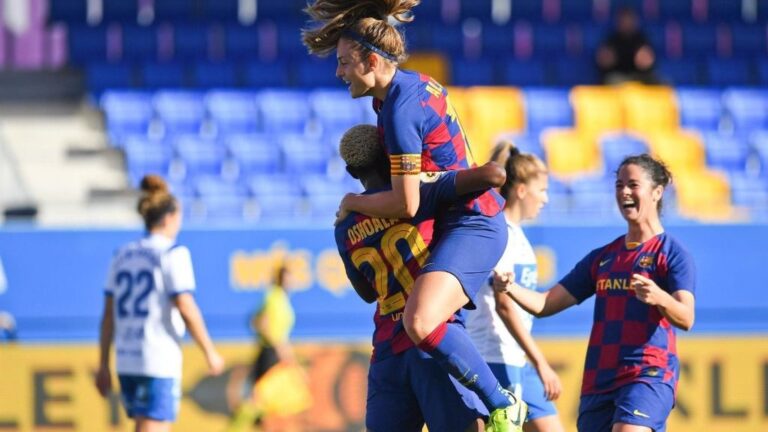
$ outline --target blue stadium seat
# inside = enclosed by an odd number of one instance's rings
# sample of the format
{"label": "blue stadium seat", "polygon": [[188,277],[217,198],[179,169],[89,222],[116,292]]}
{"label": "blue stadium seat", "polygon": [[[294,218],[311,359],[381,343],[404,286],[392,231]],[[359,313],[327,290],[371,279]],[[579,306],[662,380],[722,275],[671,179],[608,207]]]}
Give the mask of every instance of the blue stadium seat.
{"label": "blue stadium seat", "polygon": [[609,173],[617,168],[625,157],[650,152],[647,144],[641,139],[633,135],[621,134],[608,134],[600,137],[600,145],[603,159],[603,163],[606,173]]}
{"label": "blue stadium seat", "polygon": [[255,25],[245,26],[234,24],[224,27],[224,40],[226,56],[229,59],[237,60],[253,58],[258,56],[259,48],[259,34],[258,29]]}
{"label": "blue stadium seat", "polygon": [[269,89],[257,93],[256,100],[262,122],[263,129],[267,132],[278,133],[303,132],[310,115],[310,110],[308,102],[307,93],[296,90],[285,90]]}
{"label": "blue stadium seat", "polygon": [[728,172],[745,172],[750,149],[746,141],[735,135],[728,135],[715,132],[703,133],[707,164],[711,167],[719,169]]}
{"label": "blue stadium seat", "polygon": [[238,85],[237,72],[235,66],[232,62],[198,62],[193,66],[192,73],[192,80],[195,86],[199,88],[230,87],[235,87]]}
{"label": "blue stadium seat", "polygon": [[226,154],[226,149],[213,140],[203,139],[195,135],[178,135],[174,141],[174,146],[177,156],[183,164],[186,178],[193,178],[203,175],[220,176],[222,173],[222,167]]}
{"label": "blue stadium seat", "polygon": [[302,177],[302,187],[307,198],[311,213],[313,217],[324,218],[333,221],[337,210],[341,201],[345,194],[352,191],[346,181],[334,181],[325,176],[318,175]]}
{"label": "blue stadium seat", "polygon": [[570,184],[571,195],[570,208],[571,217],[588,216],[604,222],[606,219],[619,217],[614,194],[613,179],[613,175],[607,175],[604,177],[580,177],[573,180]]}
{"label": "blue stadium seat", "polygon": [[94,62],[102,62],[107,60],[107,31],[105,27],[101,26],[92,26],[71,25],[67,27],[68,37],[68,50],[70,62],[77,64],[84,64]]}
{"label": "blue stadium seat", "polygon": [[487,54],[500,55],[508,56],[514,52],[514,27],[511,25],[496,25],[491,23],[487,23],[483,25],[481,34],[483,47],[483,52]]}
{"label": "blue stadium seat", "polygon": [[172,149],[163,142],[136,137],[131,137],[124,143],[123,147],[126,157],[127,170],[132,184],[137,184],[143,175],[153,173],[165,176],[169,175],[169,169],[172,158]]}
{"label": "blue stadium seat", "polygon": [[336,77],[335,73],[337,66],[337,61],[335,57],[331,56],[323,59],[319,59],[313,56],[305,56],[304,58],[298,59],[296,67],[296,85],[304,87],[342,87],[343,81]]}
{"label": "blue stadium seat", "polygon": [[245,184],[252,195],[258,197],[273,195],[284,196],[299,198],[303,196],[303,191],[300,184],[293,175],[285,174],[271,174],[257,173],[250,176],[246,179]]}
{"label": "blue stadium seat", "polygon": [[[433,24],[429,22],[421,21],[418,19],[407,25],[407,30],[405,33],[405,38],[409,52],[426,51],[433,50],[432,35],[432,31]],[[421,2],[422,5],[428,2]]]}
{"label": "blue stadium seat", "polygon": [[682,45],[684,56],[695,56],[704,54],[711,55],[715,53],[717,49],[717,29],[715,25],[709,24],[684,24],[681,29],[683,42]]}
{"label": "blue stadium seat", "polygon": [[273,0],[271,1],[259,1],[257,4],[257,15],[259,19],[282,20],[295,20],[293,21],[304,19],[302,9],[307,6],[306,2],[303,0]]}
{"label": "blue stadium seat", "polygon": [[543,6],[541,0],[517,0],[512,2],[511,19],[514,20],[523,20],[531,22],[540,22],[543,17]]}
{"label": "blue stadium seat", "polygon": [[217,176],[213,175],[200,175],[192,180],[193,187],[196,194],[201,197],[220,196],[231,196],[244,198],[247,194],[247,189],[239,183],[224,180]]}
{"label": "blue stadium seat", "polygon": [[757,22],[768,22],[768,0],[757,0]]}
{"label": "blue stadium seat", "polygon": [[259,61],[253,61],[245,65],[245,82],[246,86],[254,88],[267,87],[283,87],[291,84],[290,76],[285,62],[281,61],[270,63],[266,63]]}
{"label": "blue stadium seat", "polygon": [[569,92],[564,89],[545,88],[547,89],[526,88],[523,92],[527,122],[527,129],[529,133],[538,134],[545,128],[550,127],[568,127],[573,126],[573,114],[569,99]]}
{"label": "blue stadium seat", "polygon": [[645,33],[649,43],[655,52],[657,57],[667,54],[667,23],[649,23],[644,25],[642,29]]}
{"label": "blue stadium seat", "polygon": [[[675,20],[684,22],[693,20],[693,13],[692,6],[693,0],[676,0],[672,1],[659,1],[658,4],[659,19],[662,21],[666,21]],[[647,16],[645,18],[653,18]]]}
{"label": "blue stadium seat", "polygon": [[306,48],[303,44],[301,38],[301,29],[304,25],[304,21],[290,21],[282,19],[277,22],[277,46],[279,55],[285,59],[289,59],[306,57]]}
{"label": "blue stadium seat", "polygon": [[745,207],[751,210],[754,219],[762,215],[763,219],[768,212],[768,184],[765,179],[741,173],[735,172],[729,175],[729,183],[731,187],[731,197],[733,205]]}
{"label": "blue stadium seat", "polygon": [[167,22],[190,21],[197,17],[198,13],[196,1],[184,0],[154,0],[154,14],[155,22]]}
{"label": "blue stadium seat", "polygon": [[247,187],[257,203],[260,215],[260,220],[279,222],[285,223],[286,219],[292,221],[303,213],[304,199],[300,186],[293,176],[269,174],[270,175],[255,175],[249,178],[246,182]]}
{"label": "blue stadium seat", "polygon": [[331,155],[329,149],[322,142],[322,140],[310,138],[302,134],[284,134],[279,134],[278,143],[283,156],[285,172],[289,174],[297,175],[301,176],[309,174],[327,174],[328,161]]}
{"label": "blue stadium seat", "polygon": [[209,27],[204,25],[196,24],[178,24],[174,26],[173,36],[174,58],[177,61],[203,60],[208,59],[209,37]]}
{"label": "blue stadium seat", "polygon": [[249,177],[255,174],[263,174],[276,173],[280,171],[282,167],[281,153],[276,145],[274,136],[263,134],[237,134],[226,137],[226,145],[232,158],[237,163],[239,176],[242,178]]}
{"label": "blue stadium seat", "polygon": [[86,71],[86,78],[87,86],[90,91],[98,94],[108,89],[130,88],[135,85],[133,70],[130,65],[123,63],[92,63],[87,66]]}
{"label": "blue stadium seat", "polygon": [[712,21],[731,22],[743,21],[742,10],[742,1],[726,0],[707,0],[706,4],[708,7],[708,19]]}
{"label": "blue stadium seat", "polygon": [[748,132],[760,129],[764,129],[768,128],[768,90],[761,89],[739,88],[733,88],[724,90],[723,97],[723,103],[735,130],[738,132]]}
{"label": "blue stadium seat", "polygon": [[203,95],[198,92],[165,90],[167,91],[158,91],[153,98],[153,105],[157,114],[158,118],[162,121],[167,133],[187,133],[194,134],[199,132],[206,113],[205,105],[203,99]]}
{"label": "blue stadium seat", "polygon": [[593,23],[584,23],[581,27],[581,42],[582,54],[593,58],[598,48],[602,43],[608,33],[608,29],[606,26]]}
{"label": "blue stadium seat", "polygon": [[560,22],[588,22],[593,21],[593,2],[578,0],[560,0]]}
{"label": "blue stadium seat", "polygon": [[540,61],[532,60],[528,61],[508,60],[503,60],[501,64],[502,74],[502,81],[504,84],[518,86],[538,86],[548,84],[550,80],[544,66]]}
{"label": "blue stadium seat", "polygon": [[[135,23],[138,18],[138,0],[103,0],[102,9],[102,19],[107,22]],[[55,4],[56,1],[50,2]]]}
{"label": "blue stadium seat", "polygon": [[140,69],[141,81],[144,87],[148,89],[159,89],[179,87],[184,87],[187,82],[185,70],[180,63],[167,63],[145,62]]}
{"label": "blue stadium seat", "polygon": [[546,161],[546,153],[540,141],[540,134],[536,133],[526,133],[522,134],[512,133],[500,135],[497,139],[497,142],[506,140],[511,142],[523,153],[528,153],[533,154],[543,161]]}
{"label": "blue stadium seat", "polygon": [[106,91],[100,98],[99,105],[105,114],[107,130],[111,133],[115,132],[120,133],[131,133],[144,134],[148,131],[149,124],[153,116],[152,97],[150,94],[144,92],[130,91]]}
{"label": "blue stadium seat", "polygon": [[542,24],[533,26],[533,51],[535,56],[545,57],[554,56],[561,56],[565,54],[567,49],[566,29],[564,25],[544,25]]}
{"label": "blue stadium seat", "polygon": [[699,61],[695,59],[685,59],[675,60],[662,58],[657,63],[657,69],[662,79],[669,82],[674,85],[696,85],[702,83],[702,69]]}
{"label": "blue stadium seat", "polygon": [[158,54],[158,41],[157,28],[153,26],[126,25],[122,29],[122,56],[124,60],[144,62],[157,60]]}
{"label": "blue stadium seat", "polygon": [[759,174],[764,178],[768,180],[768,131],[764,130],[753,132],[749,138],[751,146],[755,153],[760,166]]}
{"label": "blue stadium seat", "polygon": [[681,87],[676,90],[678,105],[678,109],[680,114],[681,126],[688,128],[706,130],[717,130],[720,126],[721,117],[723,113],[722,98],[722,92],[719,90],[700,88],[689,88]]}
{"label": "blue stadium seat", "polygon": [[554,81],[557,85],[564,86],[585,85],[597,83],[597,70],[592,60],[585,58],[571,58],[559,57],[554,62]]}
{"label": "blue stadium seat", "polygon": [[460,1],[460,15],[462,19],[471,18],[481,19],[483,22],[487,22],[491,21],[492,4],[493,0],[474,0],[470,1]]}
{"label": "blue stadium seat", "polygon": [[731,35],[732,49],[735,56],[741,57],[751,55],[755,56],[766,53],[766,46],[767,30],[765,24],[741,24],[735,23],[731,25]]}
{"label": "blue stadium seat", "polygon": [[454,59],[452,63],[452,75],[451,84],[459,86],[488,86],[498,84],[495,75],[495,70],[493,62],[489,59],[468,60],[464,59]]}
{"label": "blue stadium seat", "polygon": [[462,57],[463,53],[464,34],[461,25],[452,25],[448,26],[432,26],[431,29],[432,34],[431,37],[433,50],[439,51],[451,58]]}
{"label": "blue stadium seat", "polygon": [[208,20],[218,22],[233,22],[238,20],[239,0],[202,0],[202,15]]}
{"label": "blue stadium seat", "polygon": [[757,69],[758,79],[761,85],[768,86],[768,59],[761,59],[757,61]]}
{"label": "blue stadium seat", "polygon": [[225,134],[249,132],[255,132],[258,127],[258,110],[256,105],[255,94],[249,91],[231,90],[213,90],[208,92],[205,97],[205,103],[210,117],[217,129],[219,134]]}
{"label": "blue stadium seat", "polygon": [[433,1],[423,1],[413,9],[415,20],[414,22],[427,22],[431,25],[442,22],[441,9],[443,0],[435,0]]}
{"label": "blue stadium seat", "polygon": [[753,84],[754,80],[750,64],[746,59],[740,58],[733,58],[725,59],[711,58],[707,61],[709,84],[717,86],[740,85],[748,85]]}
{"label": "blue stadium seat", "polygon": [[48,14],[50,22],[63,22],[69,24],[80,24],[86,22],[87,14],[87,0],[56,0],[48,2]]}
{"label": "blue stadium seat", "polygon": [[370,100],[364,99],[351,99],[347,90],[339,89],[319,89],[311,92],[308,97],[309,105],[314,117],[318,121],[324,132],[329,133],[336,130],[345,129],[358,124],[364,123],[366,119],[364,111],[366,108],[366,103],[370,103]]}

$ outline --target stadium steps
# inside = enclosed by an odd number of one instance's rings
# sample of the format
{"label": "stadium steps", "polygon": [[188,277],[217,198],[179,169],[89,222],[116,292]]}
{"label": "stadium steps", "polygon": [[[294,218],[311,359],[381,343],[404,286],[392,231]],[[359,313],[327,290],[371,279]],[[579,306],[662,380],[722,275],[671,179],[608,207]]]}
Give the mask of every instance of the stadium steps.
{"label": "stadium steps", "polygon": [[129,192],[121,153],[108,148],[104,138],[101,114],[85,103],[60,102],[40,104],[36,102],[10,105],[0,105],[0,131],[7,153],[15,162],[19,178],[38,207],[37,223],[49,226],[68,226],[87,225],[115,226],[136,225],[139,221],[133,209],[136,197]]}

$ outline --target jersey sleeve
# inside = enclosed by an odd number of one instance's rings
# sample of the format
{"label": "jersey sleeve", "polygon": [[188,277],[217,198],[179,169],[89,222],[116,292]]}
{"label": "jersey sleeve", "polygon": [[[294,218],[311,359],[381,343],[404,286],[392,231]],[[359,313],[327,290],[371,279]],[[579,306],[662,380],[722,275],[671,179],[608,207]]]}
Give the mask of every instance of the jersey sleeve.
{"label": "jersey sleeve", "polygon": [[110,264],[107,275],[104,287],[104,294],[108,296],[112,296],[115,292],[116,276],[116,259],[118,255],[118,252],[115,252]]}
{"label": "jersey sleeve", "polygon": [[391,110],[383,112],[384,142],[390,158],[391,170],[391,175],[410,175],[419,174],[421,170],[423,127],[426,115],[424,109],[421,105],[416,92],[400,95]]}
{"label": "jersey sleeve", "polygon": [[603,248],[599,248],[592,251],[578,262],[570,272],[560,280],[560,284],[576,299],[579,304],[594,294],[596,283],[591,269],[595,261],[601,254]]}
{"label": "jersey sleeve", "polygon": [[196,286],[191,257],[189,249],[183,246],[176,246],[169,251],[168,257],[167,284],[168,282],[167,293],[170,295],[177,295],[186,292],[191,292],[195,290]]}
{"label": "jersey sleeve", "polygon": [[669,256],[668,261],[667,283],[669,292],[672,293],[679,290],[685,290],[695,294],[696,282],[696,273],[695,264],[691,255],[681,246],[677,243],[673,243]]}

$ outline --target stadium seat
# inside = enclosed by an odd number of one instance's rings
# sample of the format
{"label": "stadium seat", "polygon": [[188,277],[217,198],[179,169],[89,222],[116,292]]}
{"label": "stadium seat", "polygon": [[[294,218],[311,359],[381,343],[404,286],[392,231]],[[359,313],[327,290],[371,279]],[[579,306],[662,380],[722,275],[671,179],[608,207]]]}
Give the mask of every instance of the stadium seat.
{"label": "stadium seat", "polygon": [[449,66],[448,61],[442,54],[433,52],[414,52],[409,56],[407,60],[403,65],[403,69],[418,71],[432,77],[441,84],[448,84],[449,80]]}
{"label": "stadium seat", "polygon": [[558,17],[560,22],[589,22],[594,20],[594,2],[586,2],[582,0],[560,0],[560,12]]}
{"label": "stadium seat", "polygon": [[303,44],[301,38],[301,29],[304,25],[304,21],[296,21],[283,19],[276,20],[277,26],[277,46],[279,55],[285,59],[306,58],[306,48]]}
{"label": "stadium seat", "polygon": [[511,18],[513,21],[520,20],[526,20],[532,22],[540,22],[543,18],[543,2],[539,0],[517,0],[512,3]]}
{"label": "stadium seat", "polygon": [[205,117],[206,111],[202,93],[197,92],[164,90],[156,92],[153,101],[153,105],[158,117],[163,123],[166,133],[182,133],[195,134],[199,132]]}
{"label": "stadium seat", "polygon": [[152,26],[125,25],[122,29],[122,58],[127,61],[149,62],[158,60],[158,39],[157,28]]}
{"label": "stadium seat", "polygon": [[219,196],[225,196],[246,197],[247,191],[245,187],[239,183],[224,180],[217,176],[213,175],[199,175],[192,182],[196,194],[202,197]]}
{"label": "stadium seat", "polygon": [[658,18],[662,21],[677,20],[688,22],[693,20],[693,0],[677,0],[673,1],[658,1],[658,16],[653,16],[649,14],[644,14],[644,18],[653,20]]}
{"label": "stadium seat", "polygon": [[281,61],[267,63],[259,61],[253,61],[246,64],[245,69],[245,85],[252,88],[273,87],[281,87],[291,85],[291,79],[285,63]]}
{"label": "stadium seat", "polygon": [[152,99],[151,94],[145,92],[129,91],[113,91],[105,91],[100,98],[99,105],[105,114],[107,131],[111,133],[115,132],[121,133],[146,134],[151,120],[153,116]]}
{"label": "stadium seat", "polygon": [[492,6],[493,0],[473,0],[471,1],[464,1],[460,2],[460,15],[461,19],[472,18],[478,19],[484,22],[488,22],[491,21],[492,15]]}
{"label": "stadium seat", "polygon": [[334,181],[329,179],[325,176],[307,176],[302,178],[302,186],[309,203],[310,211],[313,216],[327,219],[332,222],[335,218],[335,214],[344,195],[351,191],[347,183],[342,181]]}
{"label": "stadium seat", "polygon": [[535,155],[544,162],[546,159],[546,154],[540,140],[540,133],[524,133],[520,134],[516,133],[511,133],[509,134],[502,134],[497,138],[497,142],[504,141],[508,141],[512,143],[523,153],[527,153]]}
{"label": "stadium seat", "polygon": [[239,0],[202,0],[202,15],[208,20],[216,22],[235,22],[238,20]]}
{"label": "stadium seat", "polygon": [[681,126],[685,128],[690,128],[704,130],[719,130],[722,114],[723,116],[722,93],[720,90],[707,89],[703,88],[693,88],[679,87],[676,91]]}
{"label": "stadium seat", "polygon": [[565,54],[567,50],[567,40],[566,29],[565,25],[549,24],[534,25],[532,30],[533,42],[533,52],[534,56],[546,58]]}
{"label": "stadium seat", "polygon": [[87,14],[87,0],[56,0],[47,3],[49,20],[54,23],[59,22],[70,24],[81,24],[86,22]]}
{"label": "stadium seat", "polygon": [[272,136],[264,134],[237,134],[226,137],[226,145],[232,158],[237,165],[239,177],[244,178],[249,177],[255,174],[263,174],[276,173],[282,170],[282,155],[276,145],[275,139]]}
{"label": "stadium seat", "polygon": [[301,134],[282,133],[277,139],[279,145],[279,149],[282,153],[285,172],[292,175],[301,176],[309,174],[326,174],[331,153],[327,146],[323,143],[321,139],[313,139]]}
{"label": "stadium seat", "polygon": [[750,145],[756,154],[759,165],[759,172],[763,178],[768,179],[768,131],[764,130],[753,132],[749,138]]}
{"label": "stadium seat", "polygon": [[350,127],[362,123],[366,121],[364,110],[369,109],[371,101],[367,99],[351,99],[347,90],[341,89],[318,89],[310,92],[308,98],[309,105],[312,113],[312,117],[317,120],[322,128],[323,132],[328,132],[340,130],[345,130]]}
{"label": "stadium seat", "polygon": [[550,127],[568,127],[573,126],[573,113],[569,102],[568,91],[563,89],[543,88],[524,88],[523,92],[527,122],[527,129],[528,133],[537,134],[544,129]]}
{"label": "stadium seat", "polygon": [[674,85],[696,85],[702,83],[702,72],[703,68],[700,62],[696,58],[676,59],[669,59],[661,58],[657,63],[657,69],[660,76],[664,81],[667,81]]}
{"label": "stadium seat", "polygon": [[624,129],[624,119],[619,90],[609,87],[587,86],[576,86],[571,90],[570,99],[574,114],[574,123],[577,130],[583,135],[590,136],[595,138],[605,132],[617,131]]}
{"label": "stadium seat", "polygon": [[107,60],[107,27],[99,26],[90,27],[92,26],[71,25],[67,27],[68,39],[68,52],[70,62],[76,64],[80,65],[93,62],[103,62]]}
{"label": "stadium seat", "polygon": [[271,175],[254,175],[247,180],[246,184],[257,204],[260,220],[275,222],[295,221],[297,217],[306,213],[305,204],[299,184],[294,178],[287,175]]}
{"label": "stadium seat", "polygon": [[691,24],[689,23],[682,26],[682,47],[684,56],[699,56],[702,54],[707,54],[711,55],[717,53],[717,27],[713,24]]}
{"label": "stadium seat", "polygon": [[731,205],[730,187],[727,179],[723,174],[702,169],[674,170],[672,171],[676,173],[675,184],[678,207],[679,212],[685,216],[701,221],[723,221],[728,220],[734,216],[734,210]]}
{"label": "stadium seat", "polygon": [[619,217],[614,190],[614,175],[608,174],[605,176],[596,175],[579,177],[574,179],[569,183],[570,191],[570,213],[572,217],[597,217],[602,221],[608,220],[612,217]]}
{"label": "stadium seat", "polygon": [[337,61],[335,57],[331,57],[320,59],[313,56],[305,56],[297,61],[296,70],[296,85],[309,88],[320,87],[336,87],[340,88],[345,85],[342,80],[335,76],[335,72],[337,67]]}
{"label": "stadium seat", "polygon": [[145,138],[131,137],[123,145],[123,149],[125,153],[128,174],[132,184],[138,184],[140,179],[146,174],[154,173],[164,176],[170,175],[170,168],[172,157],[172,149],[162,141],[150,140]]}
{"label": "stadium seat", "polygon": [[461,86],[488,86],[497,84],[495,69],[493,62],[489,59],[468,60],[459,58],[452,61],[452,75],[451,84]]}
{"label": "stadium seat", "polygon": [[144,88],[151,89],[177,88],[185,86],[187,82],[185,70],[180,63],[166,63],[146,62],[141,66],[140,71],[141,81]]}
{"label": "stadium seat", "polygon": [[508,59],[500,60],[501,66],[502,82],[507,85],[520,86],[541,86],[549,83],[551,80],[543,63],[536,60],[523,61]]}
{"label": "stadium seat", "polygon": [[625,113],[625,129],[638,132],[646,131],[673,130],[679,128],[679,117],[675,95],[671,88],[659,86],[645,86],[629,84],[621,87],[620,93]]}
{"label": "stadium seat", "polygon": [[695,171],[703,170],[705,166],[705,149],[701,138],[699,134],[695,132],[679,130],[658,130],[656,131],[641,131],[640,134],[648,144],[651,151],[654,155],[660,157],[667,165],[673,173],[677,172],[694,170]]}
{"label": "stadium seat", "polygon": [[236,87],[238,84],[237,70],[232,62],[199,62],[193,65],[192,74],[192,81],[195,87],[203,89],[218,87]]}
{"label": "stadium seat", "polygon": [[92,63],[87,66],[86,71],[86,80],[88,89],[97,94],[109,89],[131,88],[135,86],[134,72],[130,65],[123,63]]}
{"label": "stadium seat", "polygon": [[154,16],[156,22],[172,22],[189,21],[194,19],[198,16],[197,3],[198,2],[186,0],[154,0]]}
{"label": "stadium seat", "polygon": [[205,60],[209,58],[209,27],[202,24],[176,24],[173,29],[173,58],[177,61],[188,61]]}
{"label": "stadium seat", "polygon": [[[415,55],[431,52],[434,48],[432,41],[432,23],[427,22],[417,19],[407,25],[406,42],[411,55]],[[407,68],[411,70],[415,68]],[[419,4],[425,4],[425,2]]]}
{"label": "stadium seat", "polygon": [[768,212],[768,185],[764,178],[752,176],[742,173],[735,172],[730,174],[728,178],[731,190],[731,196],[733,205],[748,208],[755,219],[761,215],[764,219]]}
{"label": "stadium seat", "polygon": [[253,92],[236,90],[212,90],[206,93],[204,100],[209,116],[213,123],[216,127],[219,134],[227,134],[247,132],[255,132],[258,127],[258,110],[256,104],[255,95]]}
{"label": "stadium seat", "polygon": [[256,100],[262,122],[262,126],[264,131],[272,133],[293,133],[303,132],[310,115],[310,110],[306,92],[295,90],[285,90],[269,89],[257,93]]}
{"label": "stadium seat", "polygon": [[621,133],[609,134],[604,135],[600,138],[599,143],[601,150],[604,169],[606,173],[611,173],[615,171],[623,160],[628,156],[641,154],[650,152],[647,145],[639,136]]}
{"label": "stadium seat", "polygon": [[222,175],[223,162],[226,156],[226,149],[213,140],[202,139],[195,135],[178,135],[174,141],[174,146],[177,156],[183,164],[186,178],[194,178],[202,175],[217,176]]}
{"label": "stadium seat", "polygon": [[730,120],[735,131],[747,133],[755,130],[768,128],[768,90],[761,89],[739,88],[731,88],[725,90],[723,94],[723,104]]}
{"label": "stadium seat", "polygon": [[248,26],[244,26],[236,24],[229,24],[224,29],[224,42],[226,57],[232,60],[239,60],[257,57],[259,52],[259,36],[258,27],[254,25]]}
{"label": "stadium seat", "polygon": [[710,58],[707,62],[709,84],[717,86],[741,85],[741,86],[753,84],[754,80],[750,63],[746,59],[740,58],[718,59],[720,58]]}
{"label": "stadium seat", "polygon": [[707,165],[712,168],[719,169],[728,172],[745,172],[749,153],[749,146],[746,140],[730,134],[723,134],[715,132],[703,133],[704,142],[706,154]]}
{"label": "stadium seat", "polygon": [[512,132],[520,132],[525,128],[525,122],[522,95],[519,89],[505,87],[474,87],[467,90],[465,94],[467,111],[463,113],[459,111],[459,116],[472,147],[473,152],[477,162],[487,161],[492,146],[497,136],[503,133]]}
{"label": "stadium seat", "polygon": [[430,28],[432,45],[433,49],[452,59],[463,57],[464,41],[464,34],[460,25],[443,25],[439,26],[433,26]]}
{"label": "stadium seat", "polygon": [[483,51],[486,55],[510,56],[514,51],[514,26],[508,24],[502,25],[498,25],[490,23],[484,23],[482,27],[482,31],[481,35]]}
{"label": "stadium seat", "polygon": [[576,129],[550,129],[542,133],[542,141],[547,157],[546,163],[551,173],[562,178],[572,178],[576,176],[597,172],[600,168],[601,161],[594,137],[582,134]]}
{"label": "stadium seat", "polygon": [[743,20],[742,11],[742,1],[726,0],[707,0],[706,5],[708,6],[707,14],[707,18],[713,21],[715,20],[723,22],[738,22]]}
{"label": "stadium seat", "polygon": [[136,23],[138,18],[138,0],[103,0],[102,5],[102,19],[106,22],[119,22],[129,24]]}
{"label": "stadium seat", "polygon": [[741,24],[735,23],[731,25],[731,45],[734,56],[741,57],[766,55],[766,50],[768,33],[765,24]]}
{"label": "stadium seat", "polygon": [[554,76],[552,82],[560,86],[592,85],[597,83],[597,71],[592,59],[580,58],[581,59],[560,57],[553,61],[553,69]]}

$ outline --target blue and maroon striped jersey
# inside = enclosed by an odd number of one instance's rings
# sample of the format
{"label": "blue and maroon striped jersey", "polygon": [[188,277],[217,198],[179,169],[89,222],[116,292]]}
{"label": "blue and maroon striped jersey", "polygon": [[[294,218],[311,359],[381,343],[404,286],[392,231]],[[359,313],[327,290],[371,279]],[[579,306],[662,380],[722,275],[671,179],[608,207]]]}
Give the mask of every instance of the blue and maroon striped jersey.
{"label": "blue and maroon striped jersey", "polygon": [[591,296],[596,294],[592,329],[585,362],[585,370],[582,385],[582,395],[608,392],[631,382],[663,382],[675,389],[679,374],[679,360],[677,355],[675,330],[668,320],[662,316],[657,307],[648,305],[637,299],[631,284],[632,274],[636,273],[652,279],[660,288],[671,294],[679,290],[695,291],[695,265],[689,253],[674,239],[665,232],[634,248],[627,248],[624,235],[604,246],[592,251],[575,266],[560,282],[580,303]]}
{"label": "blue and maroon striped jersey", "polygon": [[[421,204],[415,217],[409,220],[376,218],[352,212],[335,227],[335,238],[349,281],[370,285],[376,290],[378,297],[374,319],[373,350],[372,363],[414,347],[403,327],[402,318],[405,303],[413,285],[428,257],[433,235],[434,216],[438,209],[448,205],[457,199],[455,184],[455,171],[441,176],[434,182],[421,184]],[[365,191],[372,194],[376,191]]]}
{"label": "blue and maroon striped jersey", "polygon": [[[397,69],[384,101],[374,99],[374,108],[378,115],[378,128],[390,159],[392,175],[407,175],[427,172],[448,171],[465,169],[475,166],[470,147],[455,110],[449,100],[446,89],[429,76],[410,71]],[[494,191],[488,191],[474,197],[465,203],[465,208],[471,213],[493,216],[499,213],[503,207],[505,201]]]}

